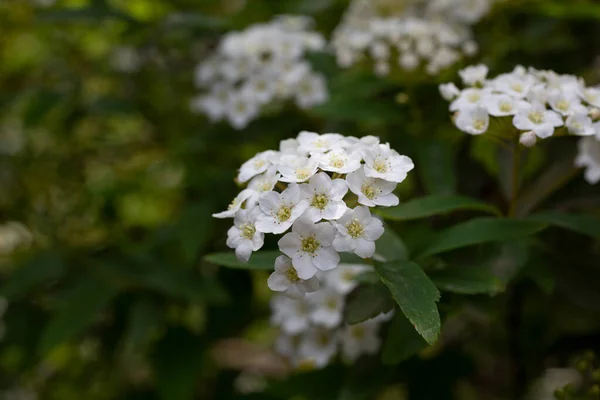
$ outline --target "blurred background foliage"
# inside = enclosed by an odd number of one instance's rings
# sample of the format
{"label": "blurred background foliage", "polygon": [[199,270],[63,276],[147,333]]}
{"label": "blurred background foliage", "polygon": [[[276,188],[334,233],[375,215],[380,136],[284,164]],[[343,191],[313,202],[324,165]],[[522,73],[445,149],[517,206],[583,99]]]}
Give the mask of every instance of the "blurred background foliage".
{"label": "blurred background foliage", "polygon": [[[466,296],[444,292],[440,308],[444,323],[441,340],[404,363],[384,366],[377,358],[362,360],[354,366],[335,366],[274,381],[263,394],[243,394],[263,381],[248,370],[278,377],[283,373],[267,362],[254,366],[253,361],[272,341],[265,273],[227,270],[203,261],[204,254],[224,250],[227,225],[211,219],[211,213],[223,209],[238,190],[232,180],[241,162],[302,130],[360,136],[375,134],[415,160],[416,170],[400,188],[401,200],[425,194],[464,194],[506,208],[503,157],[491,143],[459,133],[452,125],[436,84],[455,79],[459,65],[438,77],[416,76],[373,77],[369,71],[338,69],[331,55],[314,54],[313,67],[327,75],[331,101],[305,113],[289,107],[264,116],[240,132],[223,123],[213,124],[189,111],[195,65],[214,49],[221,34],[286,13],[313,15],[318,30],[329,36],[349,2],[345,0],[56,0],[0,0],[0,226],[0,293],[9,303],[4,319],[6,331],[0,345],[0,397],[10,399],[239,399],[518,399],[547,381],[556,386],[561,379],[546,377],[548,368],[564,368],[585,349],[600,350],[600,241],[551,228],[535,244],[554,251],[549,259],[526,260],[518,243],[479,247],[478,254],[493,264],[503,281],[493,293]],[[485,62],[494,74],[510,71],[517,64],[582,75],[590,85],[600,82],[600,4],[591,0],[504,0],[474,30],[481,52],[468,62]],[[576,177],[549,197],[531,192],[532,202],[559,209],[599,213],[600,190],[585,183],[570,167],[576,141],[565,138],[537,146],[528,156],[524,186],[544,182],[539,174],[562,161],[560,174]],[[409,249],[415,249],[439,225],[465,218],[462,214],[393,224]],[[241,337],[260,347],[221,339]],[[456,259],[474,264],[476,260],[457,252]],[[502,293],[508,280],[514,281],[509,293]],[[237,354],[232,363],[225,353]]]}

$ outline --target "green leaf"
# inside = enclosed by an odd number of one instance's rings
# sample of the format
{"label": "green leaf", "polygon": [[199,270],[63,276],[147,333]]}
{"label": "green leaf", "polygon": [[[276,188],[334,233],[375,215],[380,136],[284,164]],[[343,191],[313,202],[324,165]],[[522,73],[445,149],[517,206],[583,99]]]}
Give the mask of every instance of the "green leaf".
{"label": "green leaf", "polygon": [[428,345],[427,342],[420,336],[403,313],[398,312],[394,317],[382,347],[382,351],[381,355],[383,363],[394,365],[399,363],[409,358]]}
{"label": "green leaf", "polygon": [[30,291],[44,284],[59,278],[64,274],[66,267],[61,258],[56,253],[46,252],[42,252],[37,254],[20,266],[12,273],[4,284],[0,289],[0,296],[12,299],[24,295]]}
{"label": "green leaf", "polygon": [[402,239],[388,226],[387,227],[383,234],[376,242],[376,251],[373,258],[379,261],[383,261],[404,260],[408,259],[408,251]]}
{"label": "green leaf", "polygon": [[429,275],[432,280],[440,290],[464,294],[481,294],[485,293],[494,294],[498,293],[504,290],[505,286],[503,282],[499,279],[487,265],[480,265],[478,266],[454,266],[443,270],[430,272]]}
{"label": "green leaf", "polygon": [[534,221],[487,217],[483,218],[473,219],[449,228],[439,233],[433,238],[429,244],[419,255],[421,257],[429,256],[469,246],[492,242],[498,242],[515,240],[521,238],[526,238],[541,231],[547,226],[545,223]]}
{"label": "green leaf", "polygon": [[592,215],[578,214],[571,214],[559,212],[542,212],[531,215],[528,219],[534,221],[545,223],[573,231],[578,233],[596,238],[600,238],[600,218]]}
{"label": "green leaf", "polygon": [[134,302],[129,310],[128,327],[123,339],[126,352],[135,353],[143,350],[150,340],[150,338],[159,325],[159,319],[160,311],[155,303],[151,298],[143,297]]}
{"label": "green leaf", "polygon": [[275,251],[264,251],[262,252],[253,253],[248,263],[240,262],[236,257],[234,252],[226,252],[209,254],[204,257],[204,261],[217,265],[237,269],[260,270],[273,270],[275,259],[282,253]]}
{"label": "green leaf", "polygon": [[198,338],[188,331],[181,329],[172,328],[168,330],[166,337],[159,342],[154,357],[154,365],[157,391],[161,399],[166,400],[193,400],[195,389],[204,361],[203,354],[205,346],[202,340]]}
{"label": "green leaf", "polygon": [[386,287],[380,281],[376,284],[370,284],[361,286],[351,293],[347,301],[345,309],[345,319],[348,324],[353,325],[367,320],[389,311],[394,307],[394,301]]}
{"label": "green leaf", "polygon": [[501,215],[500,211],[493,206],[467,197],[457,196],[432,195],[427,197],[417,198],[394,207],[379,209],[377,213],[386,219],[400,221],[418,219],[460,210],[469,210],[480,211],[497,215]]}
{"label": "green leaf", "polygon": [[454,161],[455,150],[450,142],[439,140],[420,140],[417,146],[417,162],[420,167],[418,170],[422,181],[428,193],[439,195],[454,195],[456,192],[457,181],[456,172]]}
{"label": "green leaf", "polygon": [[63,293],[56,309],[50,320],[44,329],[38,347],[39,354],[46,354],[56,346],[64,342],[69,340],[74,336],[84,331],[88,326],[92,324],[100,312],[104,309],[117,293],[117,288],[109,285],[93,276],[86,276],[78,281]]}
{"label": "green leaf", "polygon": [[440,297],[440,293],[436,287],[423,271],[419,265],[407,260],[398,260],[393,262],[383,263],[375,262],[375,270],[383,282],[390,290],[394,298],[403,312],[413,325],[419,334],[430,344],[436,341],[441,327],[440,318],[436,304]]}

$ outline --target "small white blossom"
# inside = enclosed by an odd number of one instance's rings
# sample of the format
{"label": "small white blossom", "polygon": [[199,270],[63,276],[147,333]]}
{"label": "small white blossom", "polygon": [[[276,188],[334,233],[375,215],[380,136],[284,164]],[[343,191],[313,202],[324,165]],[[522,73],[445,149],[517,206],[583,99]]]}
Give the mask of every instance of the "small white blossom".
{"label": "small white blossom", "polygon": [[342,331],[340,342],[343,356],[347,361],[355,361],[361,354],[376,354],[382,344],[378,334],[379,323],[369,320],[355,325],[347,325]]}
{"label": "small white blossom", "polygon": [[487,66],[482,64],[478,64],[480,65],[470,66],[459,71],[459,74],[464,84],[468,86],[472,86],[478,83],[484,82],[487,76],[489,70]]}
{"label": "small white blossom", "polygon": [[587,108],[581,104],[580,100],[573,94],[569,96],[558,90],[554,90],[548,97],[548,102],[552,109],[557,112],[564,116],[568,116],[577,113],[587,113]]}
{"label": "small white blossom", "polygon": [[382,222],[378,219],[372,217],[368,207],[360,206],[353,209],[348,209],[342,218],[334,224],[338,232],[333,242],[334,249],[340,252],[352,252],[362,258],[368,258],[372,257],[375,251],[375,242],[383,234],[384,230]]}
{"label": "small white blossom", "polygon": [[290,184],[281,194],[274,191],[263,193],[259,198],[259,206],[263,213],[257,217],[256,228],[259,232],[280,234],[284,232],[291,227],[294,222],[305,212],[309,204],[306,200],[301,199],[300,190],[298,184]]}
{"label": "small white blossom", "polygon": [[528,103],[524,101],[516,99],[508,95],[504,94],[491,94],[484,99],[483,104],[490,115],[499,117],[503,116],[507,116],[516,114],[519,109],[526,107]]}
{"label": "small white blossom", "polygon": [[488,89],[469,88],[462,91],[459,95],[450,105],[450,111],[459,111],[462,109],[475,106],[483,105],[484,101],[490,93],[492,92]]}
{"label": "small white blossom", "polygon": [[350,153],[342,149],[329,151],[320,158],[320,168],[326,171],[342,174],[347,174],[355,171],[360,168],[362,159],[360,152],[358,150]]}
{"label": "small white blossom", "polygon": [[362,166],[360,169],[346,176],[346,181],[350,190],[351,191],[358,196],[358,202],[369,207],[373,207],[378,205],[383,206],[395,206],[399,204],[399,200],[397,196],[392,193],[396,187],[396,183],[377,178],[366,177]]}
{"label": "small white blossom", "polygon": [[332,180],[325,172],[319,172],[311,178],[307,184],[300,185],[302,198],[308,202],[309,206],[304,215],[313,222],[317,222],[322,219],[333,220],[340,218],[347,209],[346,203],[342,200],[348,190],[346,182],[341,179],[336,179]]}
{"label": "small white blossom", "polygon": [[340,263],[337,268],[325,274],[324,278],[328,286],[332,288],[339,293],[346,295],[352,291],[358,284],[355,278],[362,273],[373,269],[370,266],[361,264],[352,264]]}
{"label": "small white blossom", "polygon": [[303,336],[299,346],[300,360],[304,363],[309,363],[315,368],[322,368],[326,366],[336,354],[338,343],[338,338],[336,334],[329,330],[321,328],[313,328],[304,335]]}
{"label": "small white blossom", "polygon": [[277,152],[269,150],[259,153],[243,164],[240,169],[237,179],[240,182],[246,182],[253,177],[266,171],[272,165],[271,158],[275,156]]}
{"label": "small white blossom", "polygon": [[275,259],[275,270],[269,277],[267,283],[270,289],[277,292],[281,292],[287,296],[296,299],[303,298],[305,294],[317,291],[319,287],[319,282],[317,278],[313,277],[307,280],[300,279],[292,265],[291,259],[283,255]]}
{"label": "small white blossom", "polygon": [[534,132],[530,131],[521,134],[519,138],[519,141],[523,146],[528,147],[532,147],[536,144],[537,140],[537,137]]}
{"label": "small white blossom", "polygon": [[240,209],[246,200],[255,195],[254,191],[249,189],[245,189],[240,192],[233,200],[229,205],[227,210],[219,213],[211,214],[215,218],[233,218]]}
{"label": "small white blossom", "polygon": [[314,276],[318,270],[323,271],[327,271],[336,268],[340,260],[339,254],[335,250],[332,245],[335,234],[335,230],[329,222],[324,222],[316,224],[307,219],[303,218],[296,221],[292,227],[292,232],[288,233],[279,240],[278,245],[281,251],[292,259],[292,263],[298,274],[301,279],[309,279]]}
{"label": "small white blossom", "polygon": [[489,126],[489,115],[487,110],[482,107],[471,107],[460,110],[454,124],[462,131],[474,135],[478,135],[486,132]]}
{"label": "small white blossom", "polygon": [[578,153],[575,162],[575,166],[585,168],[584,176],[587,182],[594,185],[600,182],[600,140],[594,137],[584,137],[579,140],[578,145]]}
{"label": "small white blossom", "polygon": [[344,298],[343,294],[330,289],[325,288],[316,292],[312,293],[307,296],[313,307],[311,314],[311,321],[317,325],[331,329],[339,325],[342,320],[342,314],[344,306]]}
{"label": "small white blossom", "polygon": [[580,136],[591,136],[596,134],[596,131],[593,125],[591,118],[587,114],[583,113],[571,114],[566,120],[565,124],[570,133]]}
{"label": "small white blossom", "polygon": [[311,178],[317,171],[321,159],[317,156],[308,157],[293,155],[283,155],[280,159],[278,169],[281,174],[281,182],[304,182]]}
{"label": "small white blossom", "polygon": [[454,83],[448,83],[444,84],[440,84],[439,86],[439,90],[441,95],[445,100],[450,101],[457,97],[460,93],[460,91],[456,86]]}
{"label": "small white blossom", "polygon": [[341,135],[333,133],[324,134],[320,135],[313,132],[303,131],[299,133],[297,140],[300,146],[300,149],[309,153],[323,153],[331,150],[335,150],[341,148],[341,143],[343,138]]}
{"label": "small white blossom", "polygon": [[234,218],[234,226],[229,229],[228,233],[227,246],[235,250],[236,257],[243,262],[248,262],[252,252],[260,249],[264,243],[264,233],[257,231],[255,224],[258,216],[262,214],[258,206],[251,209],[238,210]]}
{"label": "small white blossom", "polygon": [[305,331],[310,327],[310,317],[312,310],[312,306],[307,300],[299,299],[293,299],[284,295],[274,295],[271,300],[271,306],[273,313],[271,317],[271,322],[275,325],[280,327],[286,333],[290,335],[295,335]]}
{"label": "small white blossom", "polygon": [[259,113],[258,104],[255,99],[246,93],[242,92],[230,97],[228,107],[226,111],[227,118],[232,126],[237,129],[242,129],[246,127],[250,121],[254,119]]}
{"label": "small white blossom", "polygon": [[388,144],[380,144],[367,149],[363,154],[363,158],[365,162],[364,168],[364,172],[367,177],[378,178],[397,183],[402,182],[406,177],[408,172],[414,168],[414,163],[409,157],[399,154],[394,150],[390,148]]}
{"label": "small white blossom", "polygon": [[538,137],[543,139],[553,135],[555,127],[563,126],[563,120],[556,112],[548,110],[542,105],[538,103],[534,103],[524,107],[514,116],[513,121],[514,126],[520,130],[533,131]]}

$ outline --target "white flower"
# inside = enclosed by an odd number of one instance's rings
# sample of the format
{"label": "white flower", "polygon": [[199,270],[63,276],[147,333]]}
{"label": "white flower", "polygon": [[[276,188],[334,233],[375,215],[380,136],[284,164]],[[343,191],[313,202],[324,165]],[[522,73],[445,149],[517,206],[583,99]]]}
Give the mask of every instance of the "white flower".
{"label": "white flower", "polygon": [[252,190],[246,189],[240,192],[233,200],[229,205],[227,210],[219,213],[211,214],[215,218],[230,218],[234,217],[243,204],[248,198],[252,197],[256,193]]}
{"label": "white flower", "polygon": [[234,218],[234,226],[229,229],[228,233],[227,246],[235,250],[236,257],[243,262],[248,262],[252,252],[260,249],[264,243],[264,233],[257,231],[255,225],[257,218],[262,213],[258,206],[250,209],[239,210]]}
{"label": "white flower", "polygon": [[[299,147],[300,145],[297,139],[296,138],[292,138],[290,139],[286,139],[281,141],[280,144],[280,153],[285,154],[300,155]],[[306,155],[306,153],[305,153],[301,155]]]}
{"label": "white flower", "polygon": [[311,178],[307,184],[300,185],[302,198],[306,200],[309,204],[309,208],[305,211],[305,216],[313,222],[317,222],[322,219],[333,220],[340,218],[347,209],[346,203],[342,200],[348,190],[346,182],[341,179],[336,179],[332,180],[325,172],[319,172]]}
{"label": "white flower", "polygon": [[440,84],[439,86],[439,90],[441,95],[445,100],[450,101],[457,97],[460,93],[460,91],[456,86],[454,83],[448,83],[444,84]]}
{"label": "white flower", "polygon": [[365,163],[364,168],[364,172],[367,177],[378,178],[397,183],[402,182],[406,177],[408,172],[414,168],[413,162],[409,157],[398,154],[395,150],[391,149],[388,144],[381,144],[372,147],[365,150],[363,156]]}
{"label": "white flower", "polygon": [[300,194],[300,187],[296,184],[290,184],[281,194],[274,191],[263,193],[259,198],[259,206],[263,213],[258,216],[255,226],[258,231],[265,233],[272,233],[279,234],[285,232],[305,211],[309,204],[306,200],[302,200]]}
{"label": "white flower", "polygon": [[579,140],[578,145],[578,153],[575,162],[575,166],[585,168],[585,172],[584,176],[587,182],[591,184],[597,184],[600,180],[600,141],[594,137],[584,137]]}
{"label": "white flower", "polygon": [[341,347],[342,353],[345,359],[354,362],[361,354],[376,354],[380,347],[381,341],[378,336],[378,332],[379,324],[373,320],[369,320],[355,325],[346,325],[343,329],[341,335]]}
{"label": "white flower", "polygon": [[368,208],[363,206],[359,206],[354,209],[348,209],[342,218],[334,224],[338,232],[333,242],[334,249],[340,252],[352,252],[364,259],[372,257],[375,251],[375,242],[383,234],[384,230],[382,222],[378,219],[372,217]]}
{"label": "white flower", "polygon": [[265,172],[252,178],[248,184],[248,189],[253,190],[256,194],[257,198],[261,193],[272,191],[277,183],[280,177],[275,168],[271,167]]}
{"label": "white flower", "polygon": [[519,138],[519,141],[523,146],[528,147],[532,147],[536,144],[537,140],[537,137],[534,132],[530,131],[529,131],[522,133]]}
{"label": "white flower", "polygon": [[277,152],[270,150],[261,152],[256,155],[242,165],[239,172],[237,179],[240,182],[246,182],[253,177],[266,171],[272,165],[271,161],[272,157],[276,156]]}
{"label": "white flower", "polygon": [[325,78],[320,75],[313,75],[302,79],[298,85],[295,98],[298,106],[303,109],[306,109],[325,102],[328,97],[328,93]]}
{"label": "white flower", "polygon": [[568,116],[577,113],[587,113],[587,108],[581,104],[580,100],[573,95],[567,95],[560,91],[554,90],[549,94],[548,98],[548,102],[552,109],[564,116]]}
{"label": "white flower", "polygon": [[241,129],[247,126],[249,122],[259,114],[259,109],[256,100],[244,93],[240,92],[231,96],[229,104],[226,113],[228,120],[233,127],[237,129]]}
{"label": "white flower", "polygon": [[370,266],[361,264],[352,264],[340,263],[338,267],[324,274],[324,279],[327,284],[327,286],[340,293],[345,295],[351,292],[358,284],[355,278],[362,273],[373,269]]}
{"label": "white flower", "polygon": [[526,107],[527,102],[520,100],[518,100],[508,95],[504,94],[494,94],[486,96],[483,103],[488,113],[493,116],[507,116],[516,114],[519,109]]}
{"label": "white flower", "polygon": [[499,76],[494,80],[493,85],[494,89],[499,92],[509,95],[514,98],[521,99],[525,98],[534,83],[528,76],[520,76],[513,74],[506,74]]}
{"label": "white flower", "polygon": [[300,279],[292,265],[291,259],[283,255],[275,259],[275,270],[269,277],[267,281],[268,286],[272,291],[281,292],[289,297],[298,299],[304,297],[306,293],[309,293],[317,291],[319,287],[319,282],[317,278],[313,277],[307,280]]}
{"label": "white flower", "polygon": [[600,89],[598,88],[584,88],[580,93],[581,98],[589,104],[595,107],[600,107]]}
{"label": "white flower", "polygon": [[458,114],[455,120],[455,126],[462,131],[474,135],[478,135],[486,132],[489,126],[489,114],[485,108],[477,106],[478,107],[471,107],[462,109]]}
{"label": "white flower", "polygon": [[311,364],[316,368],[321,368],[327,365],[337,352],[338,338],[335,333],[329,330],[320,328],[313,328],[304,335],[303,336],[299,346],[300,364]]}
{"label": "white flower", "polygon": [[366,177],[363,168],[360,169],[346,176],[346,181],[350,190],[351,191],[358,196],[358,203],[371,207],[378,205],[383,206],[394,206],[399,204],[399,198],[392,193],[396,187],[397,183],[387,181],[382,179]]}
{"label": "white flower", "polygon": [[449,107],[450,111],[459,111],[464,108],[475,106],[482,105],[484,100],[491,92],[488,88],[481,89],[473,88],[469,88],[462,91],[456,99],[451,103]]}
{"label": "white flower", "polygon": [[580,136],[591,136],[596,134],[596,131],[593,125],[591,118],[585,113],[579,113],[570,115],[566,120],[565,124],[568,129],[570,133]]}
{"label": "white flower", "polygon": [[489,71],[487,66],[482,64],[470,66],[463,69],[458,72],[464,84],[470,86],[477,84],[475,83],[480,83],[484,82]]}
{"label": "white flower", "polygon": [[283,155],[280,159],[278,169],[282,176],[280,179],[283,182],[303,182],[311,178],[317,171],[321,159],[317,156],[308,157],[293,155]]}
{"label": "white flower", "polygon": [[305,218],[301,218],[294,223],[292,227],[292,232],[288,233],[279,240],[278,245],[281,251],[292,259],[292,263],[298,274],[301,279],[309,279],[315,275],[318,270],[327,271],[336,267],[339,263],[340,259],[339,255],[332,246],[333,240],[335,236],[335,230],[329,222],[324,222],[316,224]]}
{"label": "white flower", "polygon": [[331,150],[335,150],[341,148],[341,143],[343,136],[333,133],[324,134],[320,135],[313,132],[303,131],[298,134],[297,139],[301,149],[309,153],[315,152],[318,153],[323,153]]}
{"label": "white flower", "polygon": [[320,168],[326,171],[342,174],[347,174],[360,168],[362,157],[359,151],[355,151],[350,153],[342,149],[329,151],[321,157]]}
{"label": "white flower", "polygon": [[311,314],[311,321],[317,325],[331,329],[336,327],[342,322],[342,314],[344,306],[344,296],[340,293],[327,288],[324,288],[306,296],[313,306]]}
{"label": "white flower", "polygon": [[280,326],[284,332],[291,335],[295,335],[305,331],[310,327],[310,316],[312,309],[311,303],[304,299],[293,299],[284,295],[274,295],[271,300],[271,307],[273,311],[270,322],[277,326]]}
{"label": "white flower", "polygon": [[537,103],[533,103],[522,108],[513,118],[513,124],[517,129],[529,131],[530,130],[534,132],[539,138],[546,138],[553,135],[555,127],[563,126],[563,120],[556,112],[548,110],[541,104]]}

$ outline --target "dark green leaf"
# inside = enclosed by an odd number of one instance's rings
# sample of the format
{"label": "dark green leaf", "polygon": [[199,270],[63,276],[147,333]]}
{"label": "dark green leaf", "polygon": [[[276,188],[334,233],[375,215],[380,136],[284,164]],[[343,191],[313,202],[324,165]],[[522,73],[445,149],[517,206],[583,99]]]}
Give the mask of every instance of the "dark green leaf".
{"label": "dark green leaf", "polygon": [[58,93],[45,90],[40,90],[34,92],[30,103],[25,111],[24,122],[25,126],[30,127],[38,125],[54,107],[58,105],[60,100],[62,99],[62,95]]}
{"label": "dark green leaf", "polygon": [[573,231],[578,233],[596,238],[600,238],[600,218],[592,215],[577,214],[573,214],[558,212],[542,212],[531,215],[528,219],[534,221],[545,223]]}
{"label": "dark green leaf", "polygon": [[398,311],[393,319],[385,340],[383,344],[381,356],[384,364],[397,364],[409,358],[428,345],[427,342],[420,336],[405,315]]}
{"label": "dark green leaf", "polygon": [[85,330],[95,319],[117,293],[117,289],[98,279],[92,276],[88,276],[81,279],[63,293],[61,297],[60,302],[50,320],[43,331],[38,348],[39,354],[45,354],[51,350],[56,346],[70,339]]}
{"label": "dark green leaf", "polygon": [[440,295],[439,291],[423,271],[419,265],[407,260],[400,260],[384,263],[375,262],[375,269],[383,282],[390,290],[394,298],[403,312],[413,325],[419,334],[430,344],[436,342],[440,329],[440,319],[436,303],[439,299]]}
{"label": "dark green leaf", "polygon": [[62,260],[56,253],[44,252],[37,254],[16,269],[10,276],[0,289],[0,296],[9,298],[9,299],[24,295],[31,290],[61,277],[65,271],[66,267]]}
{"label": "dark green leaf", "polygon": [[264,251],[262,252],[253,253],[248,263],[243,263],[238,260],[237,259],[234,252],[213,253],[204,257],[204,260],[213,264],[226,267],[238,269],[259,270],[273,270],[275,259],[282,253],[275,251]]}
{"label": "dark green leaf", "polygon": [[348,298],[345,309],[345,319],[347,323],[351,325],[359,323],[375,317],[380,314],[390,311],[394,306],[394,301],[390,295],[389,291],[380,281],[376,284],[370,284],[361,286],[354,291]]}
{"label": "dark green leaf", "polygon": [[459,196],[447,196],[433,195],[425,197],[418,198],[394,207],[380,209],[376,212],[384,218],[391,220],[410,220],[428,217],[460,210],[469,210],[480,211],[492,214],[500,215],[500,212],[493,206],[467,197]]}
{"label": "dark green leaf", "polygon": [[543,230],[547,225],[544,223],[533,221],[499,218],[483,218],[473,219],[449,228],[437,234],[425,249],[420,253],[420,257],[425,257],[460,248],[484,243],[508,241],[528,237]]}
{"label": "dark green leaf", "polygon": [[428,274],[432,280],[440,290],[464,294],[480,294],[484,293],[495,294],[504,290],[505,287],[502,281],[494,275],[492,269],[485,265],[477,266],[457,266],[438,271],[433,271]]}
{"label": "dark green leaf", "polygon": [[142,351],[149,341],[151,336],[155,331],[158,326],[160,315],[160,311],[154,301],[149,298],[142,297],[133,303],[129,312],[128,327],[123,340],[126,350],[133,353]]}
{"label": "dark green leaf", "polygon": [[204,344],[201,340],[189,332],[182,329],[170,329],[165,337],[157,346],[154,363],[157,390],[161,399],[166,400],[190,400],[194,398],[194,393],[204,360],[203,358]]}
{"label": "dark green leaf", "polygon": [[446,141],[434,140],[422,140],[418,142],[417,151],[417,163],[420,167],[418,170],[422,181],[428,193],[436,195],[455,195],[457,183],[456,171],[454,163],[454,146]]}
{"label": "dark green leaf", "polygon": [[388,226],[381,237],[376,242],[376,251],[373,258],[379,261],[383,261],[404,260],[408,259],[408,251],[402,239]]}

